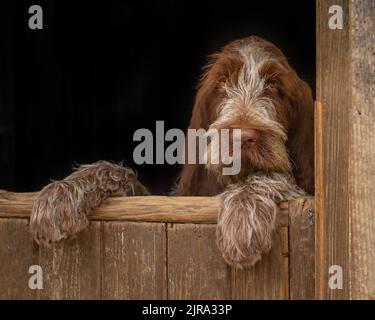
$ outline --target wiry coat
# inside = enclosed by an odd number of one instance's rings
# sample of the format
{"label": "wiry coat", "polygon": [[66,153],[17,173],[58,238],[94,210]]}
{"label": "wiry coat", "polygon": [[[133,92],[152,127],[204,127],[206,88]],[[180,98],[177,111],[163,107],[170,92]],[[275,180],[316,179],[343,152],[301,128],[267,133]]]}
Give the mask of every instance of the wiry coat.
{"label": "wiry coat", "polygon": [[[276,227],[278,203],[308,193],[312,194],[314,189],[313,144],[313,101],[310,88],[289,65],[284,55],[272,44],[257,37],[251,37],[229,43],[218,53],[213,55],[203,74],[196,97],[189,128],[210,130],[241,129],[241,170],[237,175],[227,176],[222,175],[223,164],[185,164],[178,179],[176,194],[181,195],[219,195],[220,205],[218,218],[217,243],[227,262],[240,267],[255,264],[271,247],[272,235]],[[30,225],[34,239],[42,243],[59,240],[76,234],[88,224],[87,216],[107,197],[111,196],[148,194],[147,189],[140,184],[132,170],[121,166],[102,161],[92,165],[84,166],[62,181],[53,182],[42,190],[33,207]]]}

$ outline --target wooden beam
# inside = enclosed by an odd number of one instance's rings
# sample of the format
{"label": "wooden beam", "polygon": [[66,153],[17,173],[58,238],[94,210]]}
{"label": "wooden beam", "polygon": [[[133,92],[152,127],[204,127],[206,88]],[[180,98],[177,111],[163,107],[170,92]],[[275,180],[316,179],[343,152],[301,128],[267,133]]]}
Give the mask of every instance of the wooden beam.
{"label": "wooden beam", "polygon": [[[316,198],[317,206],[316,245],[316,299],[349,299],[349,185],[349,117],[351,110],[351,88],[349,32],[349,0],[317,0],[317,75],[316,92],[317,100],[321,102],[322,108],[317,112],[323,112],[317,116],[321,121],[318,133],[322,139],[317,141],[316,152],[316,158],[319,165],[316,174]],[[330,17],[329,8],[333,5],[342,6],[344,29],[330,29],[328,23]],[[328,284],[330,276],[329,269],[333,265],[341,266],[343,273],[343,289],[331,289]]]}
{"label": "wooden beam", "polygon": [[[117,197],[108,199],[90,216],[90,220],[111,220],[122,221],[186,223],[207,223],[212,224],[216,223],[218,208],[218,199],[215,197],[178,197],[156,196],[136,196],[132,197]],[[16,193],[0,190],[0,217],[7,218],[29,218],[33,203],[38,193]],[[283,225],[288,225],[288,202],[280,203],[280,223]]]}
{"label": "wooden beam", "polygon": [[349,114],[351,115],[349,132],[350,136],[349,152],[350,156],[349,165],[349,185],[350,233],[351,237],[350,246],[350,292],[350,299],[375,299],[375,217],[374,213],[375,201],[374,191],[375,181],[375,167],[374,163],[375,155],[375,115],[374,92],[375,83],[374,76],[375,57],[374,53],[375,33],[375,0],[357,0],[351,1],[350,16],[351,66],[352,100],[352,107]]}
{"label": "wooden beam", "polygon": [[[375,2],[371,0],[318,0],[317,5],[317,98],[321,103],[316,103],[316,207],[317,211],[316,238],[316,297],[322,299],[375,299],[375,227],[373,209],[375,202],[373,191],[375,183],[375,168],[374,164],[375,152],[374,142],[375,136],[374,88],[374,73],[375,57],[373,51],[375,21]],[[328,19],[332,16],[328,12],[330,5],[342,6],[344,17],[343,29],[331,30],[328,26]],[[329,287],[329,268],[334,265],[340,266],[342,270],[342,290]]]}

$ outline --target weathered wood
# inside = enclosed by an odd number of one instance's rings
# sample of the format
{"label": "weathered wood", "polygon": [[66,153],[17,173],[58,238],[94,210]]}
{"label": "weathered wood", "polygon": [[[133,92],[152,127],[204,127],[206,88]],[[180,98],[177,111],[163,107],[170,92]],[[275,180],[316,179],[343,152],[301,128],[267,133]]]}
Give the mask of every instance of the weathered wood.
{"label": "weathered wood", "polygon": [[351,0],[350,5],[351,69],[352,97],[351,120],[349,152],[350,156],[349,165],[349,202],[351,226],[350,230],[351,238],[350,283],[352,299],[375,299],[375,217],[374,213],[375,201],[374,191],[375,181],[375,168],[374,164],[375,154],[375,57],[374,53],[375,33],[375,0]]}
{"label": "weathered wood", "polygon": [[30,266],[39,264],[38,259],[38,247],[32,243],[29,233],[27,220],[23,219],[0,219],[0,299],[39,299],[39,290],[31,290],[29,287],[29,280],[32,274],[29,274],[29,270]]}
{"label": "weathered wood", "polygon": [[289,271],[290,273],[289,278],[290,287],[289,291],[291,300],[310,300],[315,298],[315,261],[314,222],[314,202],[310,199],[298,199],[289,203],[289,217],[290,221],[289,226]]}
{"label": "weathered wood", "polygon": [[325,233],[324,226],[325,226],[324,219],[324,196],[323,167],[323,108],[320,101],[316,101],[315,104],[315,227],[315,251],[314,249],[315,257],[314,261],[315,263],[315,298],[323,299],[324,282],[324,278],[327,274],[324,270],[325,266],[324,259],[325,259],[324,242]]}
{"label": "weathered wood", "polygon": [[[89,218],[92,220],[106,220],[144,222],[160,222],[183,223],[216,223],[218,208],[218,199],[215,197],[178,197],[156,196],[135,196],[133,197],[116,197],[107,199]],[[20,217],[29,218],[33,202],[38,193],[14,193],[0,190],[0,217]],[[283,226],[288,224],[288,203],[280,203],[280,222]]]}
{"label": "weathered wood", "polygon": [[41,299],[101,299],[101,269],[100,222],[92,222],[89,228],[81,232],[77,238],[57,243],[53,243],[50,247],[40,247],[40,264],[43,270],[44,287],[41,291]]}
{"label": "weathered wood", "polygon": [[135,223],[113,222],[103,222],[103,246],[102,277],[103,281],[102,288],[102,299],[167,299],[166,263],[166,235],[165,224],[161,223]]}
{"label": "weathered wood", "polygon": [[231,269],[224,261],[220,253],[215,244],[216,236],[216,226],[212,225],[176,224],[168,224],[168,299],[230,299],[231,273]]}
{"label": "weathered wood", "polygon": [[[352,112],[351,105],[350,41],[349,34],[349,1],[343,0],[317,0],[317,89],[316,94],[317,100],[321,102],[323,107],[323,114],[321,126],[322,146],[317,148],[317,157],[321,163],[321,172],[317,172],[317,189],[324,188],[316,193],[317,209],[317,218],[316,281],[317,298],[324,299],[344,299],[349,298],[349,203],[349,139],[350,131],[349,118]],[[343,290],[331,290],[328,285],[329,275],[328,270],[331,265],[341,265],[343,272]],[[331,30],[328,25],[328,21],[331,16],[328,9],[332,5],[339,5],[343,8],[344,20],[344,28]]]}
{"label": "weathered wood", "polygon": [[289,299],[289,268],[288,245],[288,228],[282,227],[274,234],[273,247],[269,254],[264,255],[261,261],[256,264],[253,268],[240,270],[234,270],[232,282],[232,299],[261,300],[266,300],[270,299],[274,300]]}
{"label": "weathered wood", "polygon": [[[198,299],[289,299],[289,269],[293,270],[289,263],[288,253],[288,225],[283,225],[276,234],[272,251],[267,255],[253,268],[242,270],[235,270],[227,266],[216,246],[216,226],[212,224],[169,223],[167,230],[165,223],[131,222],[122,220],[124,215],[120,215],[120,221],[92,221],[91,226],[78,235],[76,239],[53,244],[49,247],[38,247],[32,243],[27,225],[27,219],[0,219],[0,240],[9,245],[0,247],[0,259],[13,261],[10,265],[2,265],[0,283],[8,289],[3,292],[2,298],[18,297],[36,299]],[[44,290],[31,292],[26,286],[29,278],[28,267],[32,264],[38,264],[42,266],[44,278]],[[288,217],[288,208],[293,211],[301,202],[311,203],[313,199],[305,198],[282,204],[284,214]],[[19,201],[18,195],[8,194],[12,201]],[[23,202],[32,201],[34,195],[28,194]],[[133,199],[129,198],[117,199],[125,202]],[[133,210],[140,210],[139,214],[143,215],[141,206]],[[171,198],[171,202],[176,200],[178,206],[180,199]],[[311,241],[310,248],[314,239],[307,237],[306,241]],[[291,219],[291,224],[296,223],[296,219]],[[18,270],[26,270],[24,275]],[[16,279],[13,274],[21,274]],[[149,203],[150,208],[157,204]],[[143,200],[152,200],[150,196]],[[307,291],[310,289],[298,288]],[[15,288],[9,288],[13,284]]]}
{"label": "weathered wood", "polygon": [[[319,0],[317,6],[317,98],[323,105],[318,104],[317,115],[320,125],[317,126],[317,162],[316,208],[317,212],[316,237],[316,283],[317,297],[331,299],[364,298],[375,299],[375,272],[373,268],[375,261],[373,210],[375,198],[371,193],[375,182],[375,168],[373,164],[375,149],[373,142],[375,136],[374,87],[374,71],[375,57],[373,51],[375,21],[374,23],[375,5],[373,0],[339,1]],[[340,30],[330,30],[327,23],[329,16],[328,11],[329,5],[341,5],[344,13],[344,28]],[[343,273],[343,289],[329,289],[328,281],[331,276],[328,272],[331,265],[341,266]]]}

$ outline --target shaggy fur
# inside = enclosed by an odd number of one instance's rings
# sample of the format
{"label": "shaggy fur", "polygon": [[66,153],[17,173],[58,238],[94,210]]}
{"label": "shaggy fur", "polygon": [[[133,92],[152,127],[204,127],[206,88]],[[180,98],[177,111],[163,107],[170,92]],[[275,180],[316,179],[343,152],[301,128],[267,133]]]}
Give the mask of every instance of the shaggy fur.
{"label": "shaggy fur", "polygon": [[[175,190],[177,195],[220,195],[220,208],[217,233],[218,245],[228,263],[239,267],[253,265],[271,246],[279,202],[303,195],[305,191],[312,194],[314,182],[313,153],[313,100],[309,86],[299,78],[279,49],[265,40],[255,37],[249,37],[229,44],[212,57],[200,82],[189,126],[190,129],[220,130],[225,129],[241,129],[241,155],[232,155],[241,157],[241,170],[237,175],[227,176],[222,175],[223,164],[184,164]],[[35,240],[41,242],[56,241],[75,234],[88,225],[87,215],[107,197],[121,195],[136,195],[147,194],[147,190],[139,183],[133,171],[107,162],[100,162],[89,166],[84,166],[62,181],[53,182],[42,190],[32,210],[31,229]],[[205,157],[209,159],[216,156],[219,152],[208,147]]]}
{"label": "shaggy fur", "polygon": [[280,172],[293,175],[298,185],[311,195],[314,190],[313,107],[313,100],[310,88],[296,73],[289,65],[285,57],[278,48],[269,42],[254,36],[234,41],[227,45],[218,53],[212,55],[209,63],[206,67],[199,86],[189,126],[192,129],[254,128],[261,133],[256,143],[243,143],[241,155],[242,159],[241,171],[237,176],[227,177],[221,175],[221,166],[185,165],[182,170],[178,183],[177,191],[178,195],[213,195],[223,192],[227,184],[234,183],[259,170],[266,172]]}
{"label": "shaggy fur", "polygon": [[281,201],[287,201],[299,196],[305,195],[305,192],[296,185],[292,177],[277,173],[266,174],[258,172],[235,184],[230,185],[220,196],[220,206],[217,229],[217,240],[219,249],[223,252],[224,259],[230,264],[240,267],[251,266],[261,259],[261,254],[267,253],[271,248],[273,231],[275,230],[278,210],[278,203]]}
{"label": "shaggy fur", "polygon": [[81,166],[71,175],[61,181],[54,181],[43,188],[34,204],[30,221],[30,230],[35,240],[39,243],[47,243],[51,241],[57,241],[74,235],[88,226],[88,221],[87,216],[107,198],[111,196],[123,196],[144,195],[149,193],[146,189],[137,179],[133,170],[126,168],[122,166],[103,161],[94,164]]}
{"label": "shaggy fur", "polygon": [[[223,48],[221,52],[214,54],[206,68],[199,87],[189,127],[193,129],[203,128],[207,130],[242,129],[241,146],[241,163],[241,170],[237,175],[227,176],[222,174],[223,164],[185,165],[182,170],[176,192],[181,195],[214,195],[220,193],[221,203],[218,224],[217,241],[225,259],[228,263],[239,267],[253,265],[270,248],[279,202],[307,193],[314,194],[313,99],[309,86],[299,78],[279,49],[272,44],[257,37],[250,37],[245,39],[234,41]],[[217,158],[218,150],[212,151],[208,146],[206,159]]]}

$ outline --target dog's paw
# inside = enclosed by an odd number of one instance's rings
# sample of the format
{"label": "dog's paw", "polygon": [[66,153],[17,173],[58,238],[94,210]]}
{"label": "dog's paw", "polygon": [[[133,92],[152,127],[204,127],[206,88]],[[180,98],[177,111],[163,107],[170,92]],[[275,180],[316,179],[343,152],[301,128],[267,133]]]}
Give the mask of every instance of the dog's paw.
{"label": "dog's paw", "polygon": [[222,253],[222,255],[225,260],[229,265],[240,268],[254,266],[261,258],[261,253],[256,250],[251,242],[240,234],[236,234],[232,236],[228,236],[228,230],[226,227],[218,226],[217,233],[217,241],[218,247]]}
{"label": "dog's paw", "polygon": [[228,264],[241,268],[243,267],[252,266],[261,259],[261,255],[267,253],[271,249],[272,243],[272,235],[275,228],[275,221],[278,210],[277,204],[270,199],[265,199],[259,195],[247,192],[246,188],[234,188],[225,192],[221,196],[221,203],[218,220],[217,231],[217,244],[222,253],[224,258]]}
{"label": "dog's paw", "polygon": [[91,195],[86,193],[83,187],[80,187],[80,183],[68,181],[56,181],[47,185],[39,194],[33,206],[30,221],[30,230],[34,240],[38,243],[46,244],[64,239],[73,236],[89,225],[87,215],[92,209],[92,201],[95,201],[95,195]]}

